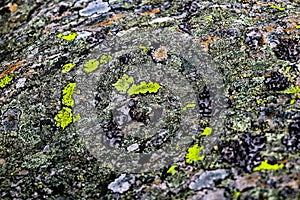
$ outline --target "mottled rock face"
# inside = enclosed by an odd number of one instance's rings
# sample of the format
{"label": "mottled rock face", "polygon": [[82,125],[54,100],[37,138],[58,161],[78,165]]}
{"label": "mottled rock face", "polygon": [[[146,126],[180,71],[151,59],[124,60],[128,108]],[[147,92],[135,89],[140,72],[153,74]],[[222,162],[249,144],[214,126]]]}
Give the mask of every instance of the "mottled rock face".
{"label": "mottled rock face", "polygon": [[192,200],[251,199],[300,199],[299,180],[300,120],[299,5],[299,0],[266,1],[262,0],[215,1],[125,0],[38,0],[34,1],[2,0],[0,4],[0,199],[188,199]]}
{"label": "mottled rock face", "polygon": [[[80,94],[74,94],[75,100],[75,112],[80,113],[82,122],[78,122],[78,133],[83,136],[87,146],[95,156],[109,166],[130,172],[138,172],[158,169],[178,159],[181,153],[181,149],[185,148],[199,130],[199,124],[201,120],[210,120],[215,132],[214,138],[206,142],[208,150],[216,140],[217,136],[221,132],[222,112],[223,107],[222,102],[223,85],[221,77],[216,68],[205,53],[198,50],[196,45],[187,34],[159,28],[142,31],[133,29],[128,32],[120,32],[116,38],[107,38],[89,57],[88,63],[96,59],[91,57],[101,57],[99,64],[92,73],[87,73],[78,69],[77,85],[81,92]],[[89,105],[93,98],[97,100],[96,109]],[[104,61],[102,57],[111,57],[110,61]],[[90,97],[87,102],[85,97]]]}

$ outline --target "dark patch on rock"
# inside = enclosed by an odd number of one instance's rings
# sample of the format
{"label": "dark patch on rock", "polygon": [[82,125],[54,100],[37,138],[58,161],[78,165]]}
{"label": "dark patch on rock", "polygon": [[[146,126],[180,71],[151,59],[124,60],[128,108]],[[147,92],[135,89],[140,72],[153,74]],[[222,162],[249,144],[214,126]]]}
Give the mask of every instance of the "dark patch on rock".
{"label": "dark patch on rock", "polygon": [[263,40],[263,35],[261,31],[257,28],[253,28],[255,29],[251,29],[246,32],[245,44],[249,46],[251,50],[257,50],[262,46],[264,41]]}
{"label": "dark patch on rock", "polygon": [[287,186],[283,188],[279,191],[279,196],[283,198],[292,198],[292,199],[296,198],[297,192],[296,190],[288,186]]}
{"label": "dark patch on rock", "polygon": [[199,110],[203,117],[210,117],[212,112],[211,101],[210,97],[210,93],[207,87],[205,85],[203,92],[199,94],[198,99]]}
{"label": "dark patch on rock", "polygon": [[282,144],[285,145],[286,148],[289,152],[294,153],[295,153],[300,150],[300,121],[296,121],[298,122],[294,122],[289,125],[289,135],[282,138]]}
{"label": "dark patch on rock", "polygon": [[282,60],[286,60],[291,62],[295,62],[299,61],[300,57],[300,50],[299,41],[295,39],[281,39],[283,38],[279,39],[279,43],[277,45],[273,50],[275,54],[278,58]]}
{"label": "dark patch on rock", "polygon": [[283,90],[289,87],[289,82],[287,78],[281,73],[277,71],[272,71],[269,75],[265,76],[265,78],[264,82],[268,89],[271,90]]}
{"label": "dark patch on rock", "polygon": [[232,140],[228,142],[224,142],[221,146],[221,150],[222,160],[223,161],[236,165],[248,172],[252,172],[252,170],[254,167],[259,165],[261,160],[262,160],[260,153],[260,151],[264,149],[266,145],[266,137],[263,135],[252,136],[248,133],[244,133],[238,140]]}
{"label": "dark patch on rock", "polygon": [[87,37],[87,42],[92,43],[98,43],[105,39],[107,34],[109,30],[105,28],[103,29],[102,29],[98,32],[96,32],[91,35]]}

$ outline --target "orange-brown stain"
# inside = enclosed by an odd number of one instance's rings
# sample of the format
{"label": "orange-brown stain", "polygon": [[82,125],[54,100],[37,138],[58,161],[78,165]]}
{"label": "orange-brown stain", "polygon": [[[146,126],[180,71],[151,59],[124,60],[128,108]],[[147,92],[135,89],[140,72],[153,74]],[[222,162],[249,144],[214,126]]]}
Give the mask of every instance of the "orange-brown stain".
{"label": "orange-brown stain", "polygon": [[5,77],[7,75],[14,71],[16,69],[20,67],[26,60],[25,59],[20,61],[19,61],[16,63],[15,64],[11,64],[5,67],[4,70],[0,75],[0,79]]}
{"label": "orange-brown stain", "polygon": [[160,12],[160,10],[158,9],[153,9],[153,10],[146,12],[141,12],[138,14],[145,15],[150,15],[155,14]]}

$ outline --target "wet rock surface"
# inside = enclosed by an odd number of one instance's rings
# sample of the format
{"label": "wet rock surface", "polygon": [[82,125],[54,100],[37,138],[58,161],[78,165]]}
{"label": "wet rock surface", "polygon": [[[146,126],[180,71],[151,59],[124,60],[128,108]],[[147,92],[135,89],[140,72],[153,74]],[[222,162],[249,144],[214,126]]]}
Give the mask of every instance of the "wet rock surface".
{"label": "wet rock surface", "polygon": [[[279,3],[268,1],[172,1],[75,0],[17,1],[5,0],[0,3],[0,199],[216,199],[299,199],[300,102],[299,1],[283,1]],[[119,37],[125,40],[132,35],[142,35],[150,30],[167,30],[175,35],[183,35],[193,41],[199,51],[207,53],[215,64],[213,69],[220,77],[210,77],[187,59],[177,55],[164,45],[149,45],[149,38],[139,38],[143,43],[130,51],[110,50],[111,46],[105,46],[112,38]],[[120,155],[114,155],[122,166],[115,171],[96,155],[105,151],[97,146],[100,137],[105,139],[108,146],[123,148],[128,154],[158,149],[167,143],[173,147],[144,160],[156,159],[158,163],[163,163],[160,159],[165,158],[177,151],[176,160],[147,171],[126,173],[127,161]],[[174,133],[181,129],[192,131],[193,138],[186,147],[178,150],[174,139],[182,138]],[[85,110],[85,115],[76,112],[78,99],[95,110]],[[94,111],[98,114],[96,126],[89,127],[88,114],[94,117]],[[134,80],[124,79],[119,90],[114,86],[127,72]],[[153,124],[162,130],[154,137],[149,133]],[[88,128],[83,132],[78,133],[78,125],[86,124]],[[222,94],[213,93],[218,85],[225,88]],[[225,113],[219,123],[213,121],[219,113]],[[133,157],[129,166],[141,165]],[[91,79],[97,80],[97,87],[90,85]],[[159,39],[175,38],[171,34]],[[83,139],[84,134],[90,136],[88,141]],[[195,117],[184,117],[192,114],[197,110]],[[190,91],[194,94],[182,99]],[[147,68],[147,62],[152,62],[152,67]],[[152,139],[141,139],[143,134]],[[94,129],[98,134],[88,135]],[[83,99],[79,94],[87,94]],[[169,78],[164,78],[165,74],[169,74]],[[73,87],[67,87],[71,82]],[[99,52],[101,48],[107,50]],[[184,119],[186,123],[179,123]]]}

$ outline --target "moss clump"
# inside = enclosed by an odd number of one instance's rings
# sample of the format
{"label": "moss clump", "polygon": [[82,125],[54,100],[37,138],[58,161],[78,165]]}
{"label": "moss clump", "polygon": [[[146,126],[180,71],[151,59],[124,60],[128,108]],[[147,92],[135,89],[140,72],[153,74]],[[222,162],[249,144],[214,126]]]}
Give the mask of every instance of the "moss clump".
{"label": "moss clump", "polygon": [[96,59],[90,59],[89,61],[84,64],[85,70],[84,68],[85,72],[89,72],[88,73],[93,71],[97,69],[99,65],[99,61]]}
{"label": "moss clump", "polygon": [[58,34],[57,37],[61,38],[68,41],[72,41],[72,40],[76,39],[76,38],[78,34],[74,32],[72,32],[66,35],[64,35],[61,33]]}
{"label": "moss clump", "polygon": [[74,101],[72,97],[74,90],[76,86],[76,83],[69,83],[62,91],[63,95],[62,104],[66,106],[72,107],[74,105]]}
{"label": "moss clump", "polygon": [[195,145],[192,147],[188,149],[188,153],[186,155],[186,162],[189,163],[193,162],[194,161],[200,161],[204,159],[204,156],[200,156],[200,154],[201,150],[205,147],[203,146],[199,147],[197,143],[196,145]]}
{"label": "moss clump", "polygon": [[128,93],[129,95],[140,94],[144,94],[148,92],[150,93],[154,93],[158,92],[158,90],[162,87],[157,83],[155,83],[151,82],[147,84],[145,81],[143,81],[138,85],[134,84],[129,88]]}
{"label": "moss clump", "polygon": [[127,91],[131,83],[133,83],[134,79],[133,81],[133,77],[130,77],[126,74],[125,74],[121,77],[123,78],[121,78],[114,84],[113,85],[121,94],[125,94]]}
{"label": "moss clump", "polygon": [[12,75],[7,75],[0,79],[0,88],[3,88],[7,86],[12,80],[14,76],[14,74],[10,74]]}
{"label": "moss clump", "polygon": [[57,114],[54,118],[57,123],[57,126],[63,128],[61,129],[65,129],[71,122],[72,124],[73,118],[72,109],[67,107],[63,107]]}
{"label": "moss clump", "polygon": [[284,164],[281,163],[280,165],[278,164],[273,164],[275,165],[268,164],[268,161],[266,160],[264,161],[262,161],[260,165],[254,168],[253,171],[268,170],[276,170],[280,169],[284,167]]}
{"label": "moss clump", "polygon": [[62,73],[66,73],[70,71],[70,70],[76,65],[72,63],[69,63],[65,64],[62,68]]}

